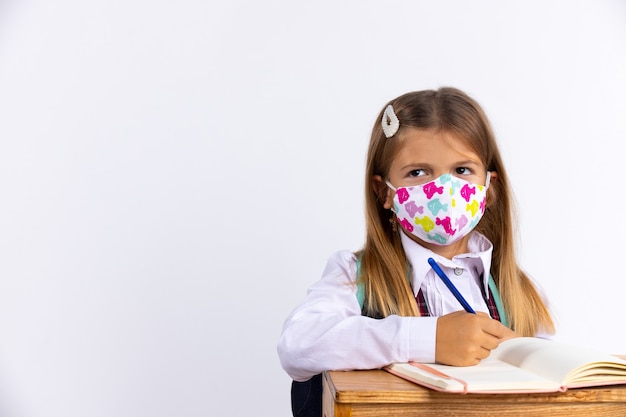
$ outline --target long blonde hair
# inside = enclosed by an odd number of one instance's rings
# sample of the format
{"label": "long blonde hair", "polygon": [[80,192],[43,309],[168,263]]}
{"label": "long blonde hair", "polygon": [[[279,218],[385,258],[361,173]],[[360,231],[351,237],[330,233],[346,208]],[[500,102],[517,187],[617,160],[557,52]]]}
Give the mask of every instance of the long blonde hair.
{"label": "long blonde hair", "polygon": [[[400,128],[395,137],[400,136],[407,127],[450,132],[463,139],[469,147],[480,156],[487,171],[497,172],[497,179],[490,186],[486,211],[476,230],[486,236],[494,245],[491,271],[500,293],[510,326],[521,336],[532,336],[540,331],[554,332],[554,325],[547,308],[529,278],[517,264],[514,247],[513,224],[513,206],[508,178],[489,121],[478,103],[458,89],[446,87],[438,89],[407,93],[385,104],[392,104],[400,123]],[[398,140],[390,140],[385,137],[381,125],[382,109],[373,127],[367,158],[365,186],[366,204],[366,239],[364,247],[358,254],[360,258],[359,279],[364,289],[363,313],[371,317],[381,318],[391,315],[420,316],[410,283],[407,278],[407,261],[398,232],[392,227],[393,211],[384,208],[375,187],[374,176],[378,175],[385,178],[398,149]]]}

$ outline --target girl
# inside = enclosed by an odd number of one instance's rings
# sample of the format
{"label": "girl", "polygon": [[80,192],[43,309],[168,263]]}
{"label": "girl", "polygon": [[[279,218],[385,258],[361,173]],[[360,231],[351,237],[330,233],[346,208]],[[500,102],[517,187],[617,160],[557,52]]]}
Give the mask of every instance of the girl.
{"label": "girl", "polygon": [[[476,364],[508,337],[554,334],[554,325],[542,295],[517,264],[513,244],[512,204],[507,176],[490,124],[478,103],[456,88],[443,88],[405,94],[389,102],[378,116],[371,135],[366,168],[366,240],[363,249],[356,253],[344,251],[334,254],[329,260],[321,280],[311,287],[304,302],[287,318],[277,347],[282,366],[293,379],[292,402],[300,386],[297,381],[310,381],[305,390],[310,390],[313,377],[326,370],[373,369],[398,361],[435,362],[459,366]],[[477,314],[466,313],[429,264],[428,258],[433,259],[448,276]],[[292,403],[296,415],[301,404]]]}

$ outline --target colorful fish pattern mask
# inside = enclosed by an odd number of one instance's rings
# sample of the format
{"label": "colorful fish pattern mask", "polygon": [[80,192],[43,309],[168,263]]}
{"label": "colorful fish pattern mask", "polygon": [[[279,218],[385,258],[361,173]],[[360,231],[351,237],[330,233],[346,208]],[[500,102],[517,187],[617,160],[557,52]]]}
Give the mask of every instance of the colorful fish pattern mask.
{"label": "colorful fish pattern mask", "polygon": [[448,245],[467,235],[479,222],[485,211],[486,196],[490,176],[487,172],[487,185],[474,184],[449,174],[445,174],[426,184],[415,186],[395,188],[391,183],[387,182],[388,186],[395,190],[394,201],[394,211],[400,224],[405,231],[414,235],[425,242],[443,246]]}

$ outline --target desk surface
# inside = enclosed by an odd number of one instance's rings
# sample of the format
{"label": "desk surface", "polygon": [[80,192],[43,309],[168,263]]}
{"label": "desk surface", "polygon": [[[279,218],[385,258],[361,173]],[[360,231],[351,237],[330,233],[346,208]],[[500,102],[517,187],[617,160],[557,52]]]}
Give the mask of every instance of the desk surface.
{"label": "desk surface", "polygon": [[626,386],[612,386],[569,390],[563,393],[503,394],[453,394],[434,391],[420,386],[381,370],[365,371],[337,372],[332,371],[324,373],[324,392],[323,401],[324,417],[359,417],[401,415],[405,417],[413,416],[428,417],[459,416],[539,416],[544,415],[570,417],[575,416],[589,416],[626,417]]}

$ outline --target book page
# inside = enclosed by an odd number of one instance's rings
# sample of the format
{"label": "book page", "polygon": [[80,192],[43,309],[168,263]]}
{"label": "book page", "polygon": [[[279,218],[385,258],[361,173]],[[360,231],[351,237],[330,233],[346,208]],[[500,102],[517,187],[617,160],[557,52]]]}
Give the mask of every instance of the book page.
{"label": "book page", "polygon": [[552,381],[541,376],[490,357],[484,360],[479,364],[474,366],[462,367],[451,366],[436,364],[428,364],[428,366],[433,368],[440,372],[455,378],[465,381],[469,392],[538,392],[557,391],[562,387],[559,381]]}
{"label": "book page", "polygon": [[[613,380],[626,380],[626,361],[588,348],[537,338],[523,337],[509,340],[504,342],[492,352],[490,358],[500,360],[533,373],[558,382],[564,386],[577,382],[576,376],[579,372],[591,369],[596,366],[614,363],[613,373],[621,373],[621,377],[614,375]],[[619,371],[620,363],[623,370]],[[591,372],[586,372],[587,376]]]}

